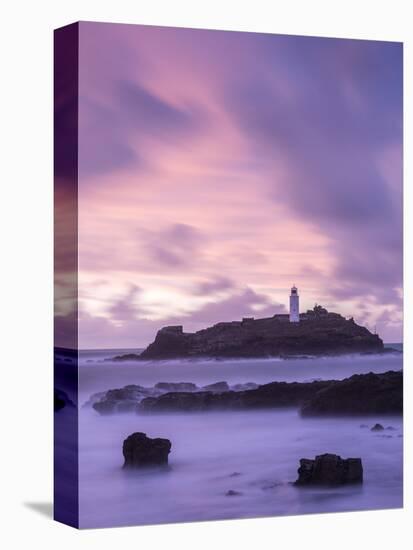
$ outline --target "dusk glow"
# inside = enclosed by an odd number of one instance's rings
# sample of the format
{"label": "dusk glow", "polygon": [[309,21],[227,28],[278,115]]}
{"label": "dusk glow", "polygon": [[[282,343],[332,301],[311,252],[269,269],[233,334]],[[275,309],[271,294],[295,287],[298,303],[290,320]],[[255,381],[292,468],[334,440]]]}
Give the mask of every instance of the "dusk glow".
{"label": "dusk glow", "polygon": [[54,125],[55,227],[55,346],[54,351],[55,519],[78,528],[92,528],[402,508],[403,504],[403,452],[402,141],[403,137],[402,44],[398,43],[95,23],[76,23],[55,31]]}
{"label": "dusk glow", "polygon": [[287,312],[289,290],[294,282],[300,289],[300,309],[313,308],[315,301],[376,330],[385,341],[402,341],[402,45],[394,43],[103,24],[80,23],[79,232],[79,348],[134,347],[148,345],[161,325],[182,323],[189,332],[220,321]]}

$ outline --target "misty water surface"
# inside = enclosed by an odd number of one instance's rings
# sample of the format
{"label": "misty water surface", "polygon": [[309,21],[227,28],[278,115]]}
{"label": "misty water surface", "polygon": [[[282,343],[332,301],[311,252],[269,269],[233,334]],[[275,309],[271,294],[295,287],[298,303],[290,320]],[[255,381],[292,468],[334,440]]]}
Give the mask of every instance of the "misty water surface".
{"label": "misty water surface", "polygon": [[[402,417],[301,418],[296,409],[238,412],[224,412],[142,415],[132,413],[101,417],[92,408],[80,408],[80,526],[89,527],[236,518],[402,507]],[[392,355],[299,360],[179,361],[136,363],[99,362],[105,357],[110,357],[112,352],[84,352],[80,372],[80,404],[92,393],[133,383],[151,386],[160,381],[188,381],[202,385],[222,380],[232,384],[251,381],[261,383],[277,380],[341,379],[357,372],[399,370],[402,366],[402,356]],[[297,477],[298,460],[302,457],[311,458],[323,452],[337,453],[344,457],[362,457],[365,481],[362,486],[334,488],[300,489],[291,484]],[[168,469],[133,473],[123,471],[122,441],[134,431],[142,431],[151,437],[167,437],[173,442]],[[378,434],[368,429],[376,422],[395,428]],[[237,495],[227,496],[227,491],[236,491]]]}

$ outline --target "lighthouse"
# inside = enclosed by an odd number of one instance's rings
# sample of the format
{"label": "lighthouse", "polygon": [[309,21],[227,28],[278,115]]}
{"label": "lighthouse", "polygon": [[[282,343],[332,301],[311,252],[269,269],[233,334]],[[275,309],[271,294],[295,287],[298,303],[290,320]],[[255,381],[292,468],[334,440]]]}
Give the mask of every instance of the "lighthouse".
{"label": "lighthouse", "polygon": [[290,301],[290,310],[289,319],[291,323],[297,323],[300,321],[299,312],[299,299],[298,290],[295,285],[291,288]]}

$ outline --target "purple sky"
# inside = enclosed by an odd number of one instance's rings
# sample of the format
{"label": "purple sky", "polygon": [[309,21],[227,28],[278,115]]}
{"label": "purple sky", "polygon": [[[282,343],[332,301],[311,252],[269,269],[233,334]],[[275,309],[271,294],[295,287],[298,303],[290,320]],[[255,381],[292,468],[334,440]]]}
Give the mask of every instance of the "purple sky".
{"label": "purple sky", "polygon": [[385,341],[401,341],[402,317],[402,47],[401,43],[317,38],[107,24],[81,23],[80,30],[79,273],[80,312],[79,344],[82,348],[142,346],[152,341],[159,326],[171,323],[184,324],[186,330],[196,330],[215,322],[250,316],[266,316],[286,309],[291,284],[298,285],[303,310],[317,302],[378,330]]}

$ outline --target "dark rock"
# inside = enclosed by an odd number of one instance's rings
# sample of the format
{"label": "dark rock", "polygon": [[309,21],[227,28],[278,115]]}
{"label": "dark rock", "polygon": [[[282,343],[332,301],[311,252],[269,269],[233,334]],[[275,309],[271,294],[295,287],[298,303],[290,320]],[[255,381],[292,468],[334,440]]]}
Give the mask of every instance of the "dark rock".
{"label": "dark rock", "polygon": [[358,483],[362,483],[363,479],[363,473],[362,462],[360,458],[353,458],[343,459],[339,456],[334,454],[325,454],[316,456],[314,460],[310,459],[300,459],[300,466],[298,469],[298,478],[294,484],[302,486],[309,485],[338,485]]}
{"label": "dark rock", "polygon": [[164,465],[168,463],[168,458],[171,448],[171,443],[168,439],[158,438],[150,439],[145,433],[137,432],[127,437],[123,443],[124,468],[140,468],[144,467]]}
{"label": "dark rock", "polygon": [[160,396],[143,399],[138,407],[140,411],[193,411],[237,409],[248,409],[302,406],[301,411],[303,415],[344,414],[375,414],[402,413],[402,373],[390,371],[379,375],[371,373],[363,375],[355,375],[342,381],[327,381],[300,383],[274,382],[260,386],[255,389],[236,392],[232,391],[217,393],[203,391],[195,393],[183,392],[179,393],[175,392],[165,394]]}
{"label": "dark rock", "polygon": [[[178,358],[190,356],[190,349],[189,342],[181,327],[164,327],[158,331],[155,342],[145,349],[140,356],[140,359],[165,359]],[[152,349],[155,343],[155,350]]]}
{"label": "dark rock", "polygon": [[371,428],[371,431],[375,431],[375,432],[379,431],[383,431],[384,429],[384,428],[381,424],[377,423]]}
{"label": "dark rock", "polygon": [[[92,407],[98,412],[102,414],[109,414],[119,412],[125,412],[134,411],[136,407],[144,398],[148,398],[148,403],[153,403],[152,399],[166,393],[176,393],[180,392],[187,393],[191,393],[199,391],[198,385],[190,382],[160,382],[151,388],[133,384],[128,385],[122,388],[110,390],[93,394],[83,406],[86,407]],[[219,393],[230,389],[225,381],[207,386],[207,392],[214,393]]]}
{"label": "dark rock", "polygon": [[158,382],[154,387],[165,392],[195,391],[199,388],[194,383],[186,382],[180,382],[176,383],[172,382]]}
{"label": "dark rock", "polygon": [[220,393],[207,391],[193,392],[173,392],[155,397],[144,398],[139,405],[138,410],[145,412],[178,411],[196,411],[269,408],[291,406],[298,406],[315,394],[319,390],[328,386],[333,381],[324,381],[326,382],[298,383],[275,382],[260,386],[256,389],[237,392],[233,391],[228,391]]}
{"label": "dark rock", "polygon": [[207,391],[220,392],[229,391],[229,387],[227,382],[225,381],[221,381],[223,382],[219,382],[207,385],[202,387],[203,390]]}
{"label": "dark rock", "polygon": [[243,475],[239,472],[234,472],[230,474],[229,477],[237,477],[241,475]]}
{"label": "dark rock", "polygon": [[290,323],[287,315],[275,315],[269,318],[257,319],[250,319],[246,322],[242,321],[222,322],[194,333],[184,333],[182,326],[165,327],[159,330],[154,341],[136,358],[141,360],[204,357],[226,358],[237,357],[257,357],[280,356],[333,355],[355,353],[382,353],[384,348],[382,340],[366,328],[358,325],[352,320],[347,320],[339,314],[328,312],[323,308],[310,314],[300,315],[300,323]]}
{"label": "dark rock", "polygon": [[242,493],[238,491],[232,490],[228,490],[225,495],[226,496],[238,496],[242,495]]}
{"label": "dark rock", "polygon": [[66,392],[55,387],[54,392],[54,411],[57,412],[61,410],[66,407],[75,407],[75,406],[73,402],[69,397]]}
{"label": "dark rock", "polygon": [[335,382],[313,396],[301,409],[302,415],[343,414],[401,414],[403,409],[403,376],[401,371],[389,371],[385,373],[377,374],[372,373],[355,375],[341,381]]}
{"label": "dark rock", "polygon": [[[219,391],[200,389],[193,383],[158,383],[153,389],[135,385],[128,385],[123,388],[110,390],[93,395],[85,405],[91,405],[99,414],[109,414],[121,411],[156,412],[161,411],[198,411],[251,409],[285,407],[302,407],[301,411],[303,415],[368,414],[402,413],[402,372],[390,372],[379,374],[356,375],[342,381],[284,382],[274,382],[258,386],[254,389]],[[208,386],[224,387],[225,382]],[[176,387],[174,391],[169,390]]]}

